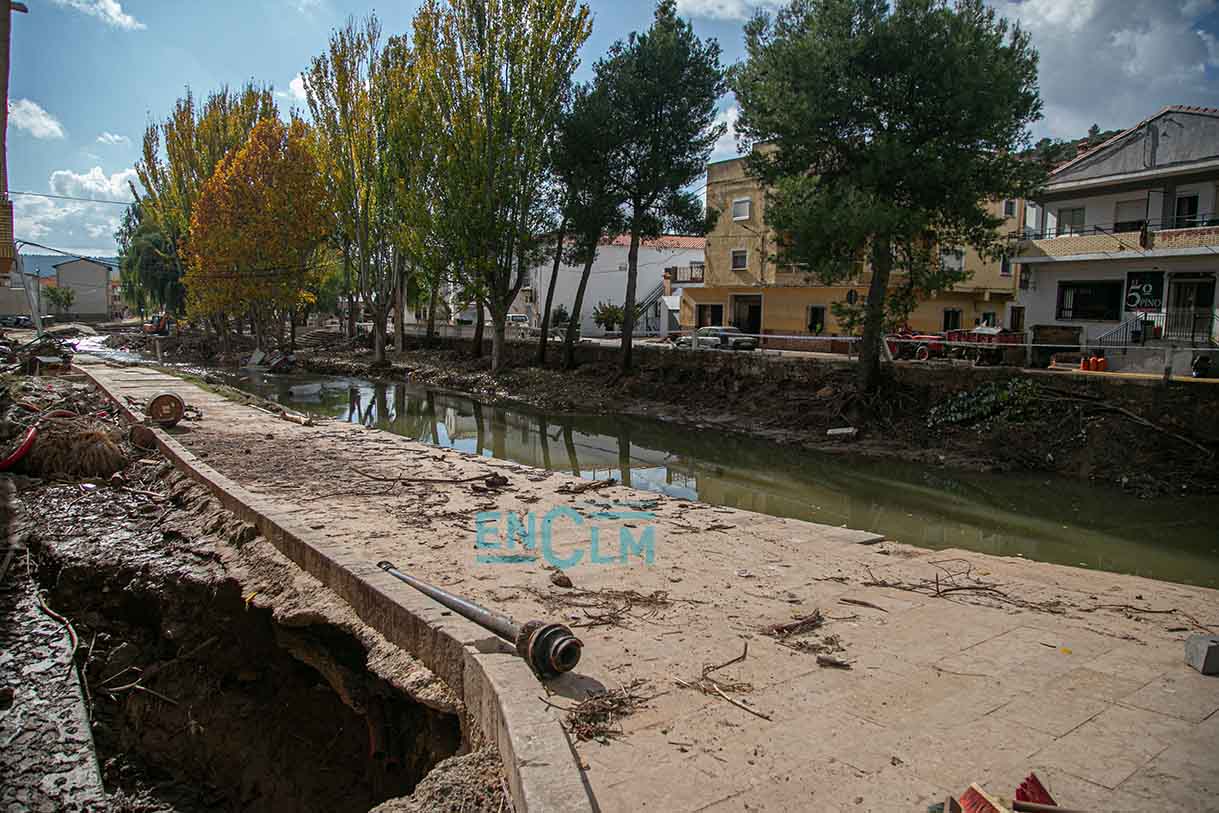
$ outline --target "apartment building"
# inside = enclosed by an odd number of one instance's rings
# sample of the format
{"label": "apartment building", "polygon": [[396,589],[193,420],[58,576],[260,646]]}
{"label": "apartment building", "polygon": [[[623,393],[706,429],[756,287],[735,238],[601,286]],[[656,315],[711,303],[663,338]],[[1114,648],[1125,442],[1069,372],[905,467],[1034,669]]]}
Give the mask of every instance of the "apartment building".
{"label": "apartment building", "polygon": [[[1219,262],[1219,109],[1170,106],[1054,170],[1032,213],[1013,259],[1019,266],[1019,295],[1014,307],[1023,309],[1028,324],[1079,326],[1083,343],[1095,347],[1153,346],[1186,348],[1211,347],[1219,336],[1215,291]],[[1123,362],[1126,351],[1109,354],[1112,361]],[[1163,350],[1154,353],[1155,367],[1162,367]],[[1177,368],[1188,366],[1188,353],[1183,353]]]}
{"label": "apartment building", "polygon": [[[723,213],[707,238],[704,287],[683,290],[680,323],[687,330],[709,325],[733,325],[745,332],[776,337],[764,340],[765,347],[799,346],[803,337],[847,335],[834,316],[832,306],[835,302],[853,303],[866,297],[871,276],[862,262],[855,277],[834,285],[825,285],[814,275],[775,263],[775,234],[765,223],[766,194],[761,182],[748,174],[745,157],[708,164],[707,204]],[[1023,328],[1022,324],[1012,324],[1008,306],[1016,294],[1016,275],[1010,262],[984,260],[973,249],[957,250],[945,246],[941,259],[971,273],[969,280],[920,302],[909,318],[909,326],[916,331],[939,331],[984,324]],[[992,213],[1005,217],[1004,232],[1015,232],[1023,227],[1025,208],[1020,200],[990,203]]]}

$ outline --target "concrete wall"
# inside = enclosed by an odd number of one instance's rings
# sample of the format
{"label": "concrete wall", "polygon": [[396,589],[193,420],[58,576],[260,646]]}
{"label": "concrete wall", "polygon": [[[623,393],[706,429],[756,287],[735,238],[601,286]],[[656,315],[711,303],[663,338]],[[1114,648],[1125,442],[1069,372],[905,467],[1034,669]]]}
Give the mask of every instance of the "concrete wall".
{"label": "concrete wall", "polygon": [[76,298],[71,308],[66,312],[72,319],[105,321],[111,317],[110,282],[110,269],[106,266],[86,260],[72,260],[56,266],[57,285],[61,288],[72,288],[76,293]]}
{"label": "concrete wall", "polygon": [[[1174,382],[1167,385],[1158,380],[1083,375],[1006,367],[978,367],[944,366],[901,362],[887,367],[898,382],[929,403],[937,403],[950,394],[973,389],[985,381],[1005,381],[1014,378],[1032,378],[1060,390],[1083,395],[1106,398],[1164,426],[1181,429],[1204,443],[1219,443],[1219,386]],[[635,346],[634,357],[638,376],[661,379],[675,387],[701,386],[713,398],[716,387],[730,387],[739,392],[755,385],[823,386],[827,366],[854,369],[854,363],[759,353],[685,352],[640,343]],[[576,349],[576,362],[616,368],[620,361],[620,349],[595,343],[581,343]],[[536,345],[530,342],[508,341],[505,351],[509,365],[531,365],[536,357]],[[468,351],[468,343],[444,340],[441,345]],[[323,373],[328,369],[323,358],[318,366],[306,361],[306,365]],[[340,366],[333,371],[353,372]]]}
{"label": "concrete wall", "polygon": [[[625,299],[629,246],[610,244],[601,246],[591,270],[579,317],[582,336],[603,336],[606,332],[593,322],[592,313],[599,302],[606,302],[621,305]],[[673,266],[684,267],[693,262],[704,262],[703,249],[640,246],[638,257],[636,299],[640,300],[662,282],[664,268]],[[530,283],[533,293],[533,301],[529,307],[513,309],[529,314],[531,326],[539,324],[553,268],[553,261],[530,269]],[[583,268],[561,263],[557,275],[553,308],[561,304],[571,313]]]}
{"label": "concrete wall", "polygon": [[1219,157],[1219,116],[1197,113],[1170,111],[1149,121],[1109,147],[1055,175],[1054,182],[1072,182],[1145,171],[1150,168],[1177,166]]}

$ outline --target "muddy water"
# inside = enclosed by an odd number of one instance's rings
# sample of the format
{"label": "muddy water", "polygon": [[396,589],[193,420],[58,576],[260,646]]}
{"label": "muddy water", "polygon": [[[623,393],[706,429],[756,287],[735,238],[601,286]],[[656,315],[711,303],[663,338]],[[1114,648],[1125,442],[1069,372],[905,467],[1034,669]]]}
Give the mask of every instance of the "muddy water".
{"label": "muddy water", "polygon": [[425,442],[596,479],[613,478],[636,488],[774,515],[873,531],[904,543],[933,549],[960,548],[1219,588],[1219,535],[1212,519],[1219,514],[1219,497],[1140,499],[1116,490],[1059,478],[1029,475],[971,474],[892,462],[870,462],[786,448],[769,442],[642,419],[617,416],[554,416],[526,408],[489,406],[467,397],[400,384],[375,384],[359,379],[301,374],[278,376],[239,372],[232,385],[299,410],[376,427]]}

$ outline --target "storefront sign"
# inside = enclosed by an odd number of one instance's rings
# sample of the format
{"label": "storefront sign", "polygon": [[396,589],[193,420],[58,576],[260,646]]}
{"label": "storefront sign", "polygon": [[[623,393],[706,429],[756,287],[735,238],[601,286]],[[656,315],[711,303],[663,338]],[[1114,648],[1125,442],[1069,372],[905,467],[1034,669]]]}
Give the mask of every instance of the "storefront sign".
{"label": "storefront sign", "polygon": [[1127,283],[1125,305],[1125,311],[1162,311],[1164,304],[1164,271],[1151,271],[1149,272],[1132,272],[1127,275]]}

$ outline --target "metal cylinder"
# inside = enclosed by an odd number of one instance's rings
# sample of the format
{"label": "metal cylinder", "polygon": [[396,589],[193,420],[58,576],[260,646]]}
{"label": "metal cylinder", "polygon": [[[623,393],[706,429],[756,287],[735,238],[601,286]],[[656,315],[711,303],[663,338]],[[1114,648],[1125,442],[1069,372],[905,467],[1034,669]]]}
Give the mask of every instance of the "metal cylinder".
{"label": "metal cylinder", "polygon": [[388,560],[377,562],[378,567],[464,617],[513,644],[518,653],[541,679],[553,678],[574,668],[579,663],[583,644],[564,624],[535,620],[519,626],[510,617],[493,611],[400,571]]}
{"label": "metal cylinder", "polygon": [[169,391],[165,391],[153,396],[148,402],[146,410],[148,416],[160,425],[167,428],[175,426],[183,418],[185,411],[185,405],[182,399],[176,394]]}

